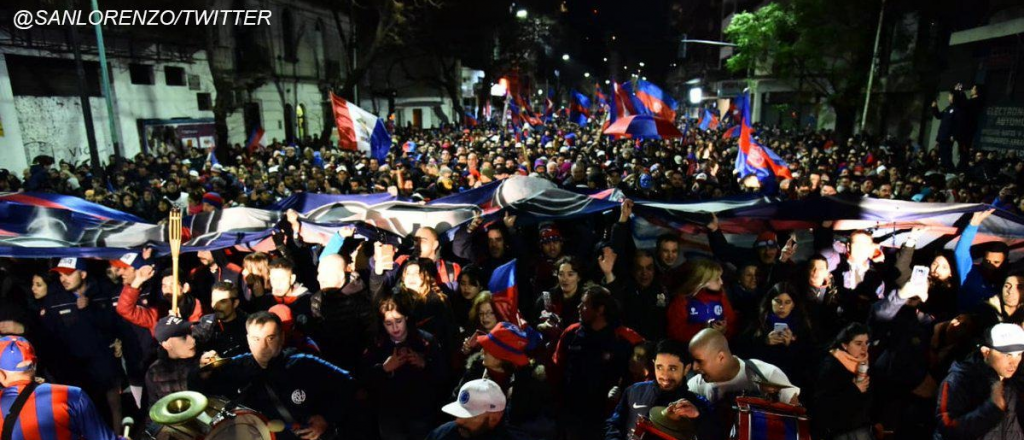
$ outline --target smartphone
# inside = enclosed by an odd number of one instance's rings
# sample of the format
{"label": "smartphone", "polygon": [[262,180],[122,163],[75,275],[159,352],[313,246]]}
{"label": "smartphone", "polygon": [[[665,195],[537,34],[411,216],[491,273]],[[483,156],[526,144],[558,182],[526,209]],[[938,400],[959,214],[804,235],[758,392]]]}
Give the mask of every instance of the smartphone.
{"label": "smartphone", "polygon": [[392,270],[394,266],[395,247],[390,244],[384,244],[381,248],[381,265],[383,270]]}
{"label": "smartphone", "polygon": [[918,284],[927,285],[929,275],[930,271],[929,267],[920,265],[918,266],[914,266],[911,278],[909,282],[911,284]]}
{"label": "smartphone", "polygon": [[789,329],[789,327],[787,323],[775,323],[774,326],[774,331],[777,332],[783,332]]}

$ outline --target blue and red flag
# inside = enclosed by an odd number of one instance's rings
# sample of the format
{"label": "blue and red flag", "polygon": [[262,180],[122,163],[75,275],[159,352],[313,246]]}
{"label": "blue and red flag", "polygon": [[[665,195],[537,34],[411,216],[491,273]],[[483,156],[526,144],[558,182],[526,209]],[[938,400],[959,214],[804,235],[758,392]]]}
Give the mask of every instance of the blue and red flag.
{"label": "blue and red flag", "polygon": [[466,111],[465,113],[464,120],[464,126],[467,127],[475,127],[479,124],[477,120],[470,112]]}
{"label": "blue and red flag", "polygon": [[608,98],[604,93],[600,85],[595,82],[595,96],[598,105],[603,107],[606,109],[610,106]]}
{"label": "blue and red flag", "polygon": [[701,119],[699,123],[699,128],[703,131],[712,130],[717,128],[719,124],[718,116],[709,109],[705,108],[702,114]]}
{"label": "blue and red flag", "polygon": [[736,125],[728,129],[723,132],[722,138],[727,140],[739,136],[741,125]]}
{"label": "blue and red flag", "polygon": [[635,109],[642,114],[650,114],[671,121],[675,121],[677,103],[674,99],[657,86],[645,80],[638,80],[634,82],[628,82],[622,86],[628,92],[632,94],[632,99]]}
{"label": "blue and red flag", "polygon": [[754,131],[750,123],[749,96],[745,94],[737,99],[737,106],[741,114],[741,120],[739,140],[739,149],[734,169],[738,172],[741,178],[754,174],[761,180],[771,177],[780,177],[791,179],[792,177],[787,165],[775,152],[759,143],[754,137]]}
{"label": "blue and red flag", "polygon": [[542,120],[536,116],[528,99],[518,95],[515,99],[517,106],[517,108],[520,112],[520,117],[527,123],[532,126],[544,125]]}
{"label": "blue and red flag", "polygon": [[591,103],[589,98],[575,90],[572,90],[571,94],[572,100],[570,108],[570,115],[569,120],[581,126],[585,125],[588,120]]}
{"label": "blue and red flag", "polygon": [[263,146],[261,141],[265,133],[261,126],[253,130],[247,142],[247,151],[252,155],[256,150],[256,146]]}
{"label": "blue and red flag", "polygon": [[417,145],[416,143],[410,140],[410,141],[405,142],[402,146],[402,151],[407,153],[411,153],[416,151]]}
{"label": "blue and red flag", "polygon": [[514,259],[509,262],[496,268],[492,274],[488,284],[488,289],[491,291],[497,314],[502,319],[520,326],[524,325],[525,321],[519,312],[518,301],[518,287],[516,276],[517,261]]}

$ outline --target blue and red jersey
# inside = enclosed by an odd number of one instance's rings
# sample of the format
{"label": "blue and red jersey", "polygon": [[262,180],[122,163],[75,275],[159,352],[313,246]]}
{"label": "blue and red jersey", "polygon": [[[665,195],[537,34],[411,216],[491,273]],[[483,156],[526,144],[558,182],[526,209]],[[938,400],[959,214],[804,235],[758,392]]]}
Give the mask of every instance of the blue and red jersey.
{"label": "blue and red jersey", "polygon": [[[12,440],[115,440],[120,439],[103,420],[94,405],[85,393],[78,387],[50,384],[42,384],[36,388],[23,407],[14,427]],[[0,430],[3,426],[3,421],[21,390],[28,384],[27,380],[13,383],[0,391]]]}

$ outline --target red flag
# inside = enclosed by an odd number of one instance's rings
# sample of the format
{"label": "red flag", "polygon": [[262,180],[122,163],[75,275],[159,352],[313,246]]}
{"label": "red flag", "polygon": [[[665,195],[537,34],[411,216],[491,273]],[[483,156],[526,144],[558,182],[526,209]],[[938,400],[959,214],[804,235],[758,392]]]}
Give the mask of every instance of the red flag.
{"label": "red flag", "polygon": [[348,109],[347,101],[331,92],[330,96],[332,104],[332,108],[339,137],[339,148],[345,150],[354,151],[358,151],[358,145],[356,141],[356,134],[354,130],[354,124]]}

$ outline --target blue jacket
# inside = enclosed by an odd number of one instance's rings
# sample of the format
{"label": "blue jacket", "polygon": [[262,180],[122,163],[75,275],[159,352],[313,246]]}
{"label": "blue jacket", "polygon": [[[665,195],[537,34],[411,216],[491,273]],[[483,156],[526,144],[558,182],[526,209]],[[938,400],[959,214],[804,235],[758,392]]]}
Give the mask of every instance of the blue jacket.
{"label": "blue jacket", "polygon": [[[966,361],[954,363],[948,375],[940,385],[936,410],[937,425],[933,440],[974,439],[990,438],[989,434],[997,434],[993,438],[1022,438],[1016,410],[1012,412],[1000,410],[991,400],[991,387],[998,378],[994,370],[985,363],[979,353],[973,353]],[[1017,398],[1018,381],[1005,379],[1005,397],[1008,405],[1013,405]],[[1004,432],[1012,435],[1000,436]]]}
{"label": "blue jacket", "polygon": [[970,249],[978,230],[978,226],[968,225],[964,229],[954,251],[958,275],[961,285],[957,300],[958,312],[969,312],[985,302],[986,300],[999,293],[999,286],[988,282],[983,278],[980,265],[974,265]]}
{"label": "blue jacket", "polygon": [[704,439],[713,437],[713,427],[707,402],[687,389],[685,382],[680,384],[678,389],[668,392],[663,392],[655,381],[648,381],[635,384],[627,388],[611,416],[606,421],[605,440],[623,440],[631,438],[639,417],[649,418],[649,412],[652,407],[659,406],[666,406],[680,399],[686,399],[696,405],[700,412],[700,416],[697,421],[698,429],[698,438]]}

